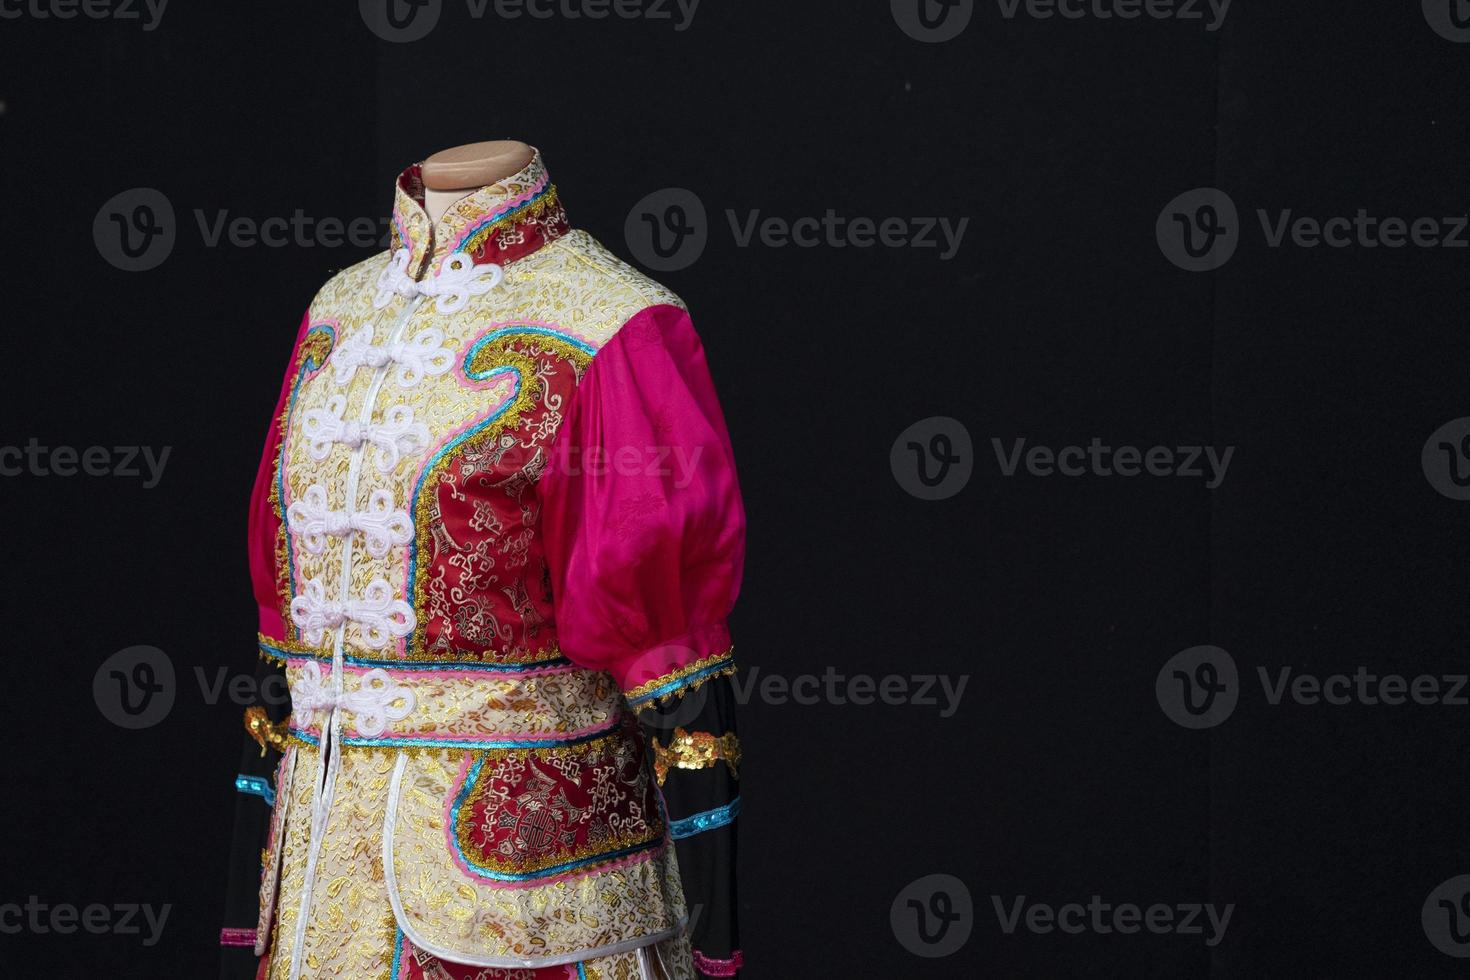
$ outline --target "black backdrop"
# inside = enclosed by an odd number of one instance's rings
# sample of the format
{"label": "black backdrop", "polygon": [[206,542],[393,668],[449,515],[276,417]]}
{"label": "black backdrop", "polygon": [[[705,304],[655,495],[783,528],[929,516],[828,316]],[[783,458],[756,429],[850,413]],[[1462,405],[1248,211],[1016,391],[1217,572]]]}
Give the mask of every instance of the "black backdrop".
{"label": "black backdrop", "polygon": [[[6,351],[1,444],[171,449],[157,486],[127,475],[43,475],[2,455],[8,634],[0,903],[108,906],[101,934],[0,918],[6,975],[210,977],[215,971],[241,707],[213,684],[254,673],[253,611],[243,550],[246,499],[295,325],[317,285],[375,249],[209,242],[205,226],[304,215],[378,220],[401,167],[443,146],[520,137],[541,147],[574,220],[626,258],[629,211],[649,194],[682,186],[706,208],[708,245],[696,261],[658,275],[694,310],[721,391],[744,480],[751,535],[747,574],[733,629],[746,676],[757,682],[743,711],[742,921],[749,977],[1440,975],[1463,972],[1443,932],[1470,868],[1464,706],[1272,699],[1259,674],[1439,676],[1441,696],[1464,670],[1470,611],[1464,493],[1453,465],[1470,415],[1464,110],[1469,49],[1452,23],[1453,2],[1344,5],[1237,0],[1214,31],[1204,4],[1098,0],[1079,17],[967,1],[939,31],[971,19],[956,38],[934,44],[912,37],[915,2],[700,3],[692,20],[474,17],[465,0],[447,0],[427,37],[382,40],[354,4],[173,2],[158,19],[40,16],[52,0],[0,1]],[[1005,474],[993,445],[1234,448],[1225,477]],[[969,220],[960,248],[740,245],[752,214]],[[1007,931],[1014,904],[1233,905],[1227,929],[1101,932],[1091,913],[1045,932],[1044,911]],[[173,665],[172,707],[155,725],[133,730],[92,681],[109,656],[145,644]],[[1271,225],[1300,217],[1431,218],[1446,243],[1271,244]],[[175,242],[149,271],[124,271],[108,209],[143,220],[135,188],[160,191],[173,209]],[[1202,644],[1230,716],[1187,729],[1167,661]],[[893,697],[854,704],[851,679],[969,677],[956,710]],[[923,500],[908,441],[945,455],[941,500]],[[1204,241],[1212,214],[1226,246],[1179,268],[1181,219]],[[127,933],[115,905],[171,906],[162,930]],[[766,683],[842,674],[845,684],[784,700]]]}

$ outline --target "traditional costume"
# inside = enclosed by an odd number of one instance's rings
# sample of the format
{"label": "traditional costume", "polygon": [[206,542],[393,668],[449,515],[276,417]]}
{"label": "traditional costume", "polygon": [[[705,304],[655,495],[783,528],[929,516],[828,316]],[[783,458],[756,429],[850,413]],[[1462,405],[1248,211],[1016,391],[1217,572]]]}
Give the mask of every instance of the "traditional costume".
{"label": "traditional costume", "polygon": [[261,705],[246,712],[253,760],[235,780],[243,795],[236,850],[260,855],[248,874],[259,912],[231,898],[225,973],[283,980],[731,977],[740,969],[733,874],[740,757],[729,678],[735,669],[726,621],[741,580],[745,525],[730,443],[698,339],[681,302],[570,225],[539,155],[520,173],[458,201],[436,225],[426,215],[417,166],[396,181],[391,250],[344,271],[324,285],[301,323],[258,473],[250,518],[250,561],[260,616],[259,653],[289,684],[290,714]]}

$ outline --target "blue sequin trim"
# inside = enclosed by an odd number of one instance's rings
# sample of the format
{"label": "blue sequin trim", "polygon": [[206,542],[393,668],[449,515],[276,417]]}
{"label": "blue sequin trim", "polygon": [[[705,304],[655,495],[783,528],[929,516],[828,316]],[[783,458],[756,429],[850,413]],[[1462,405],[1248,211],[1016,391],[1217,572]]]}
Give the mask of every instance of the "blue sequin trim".
{"label": "blue sequin trim", "polygon": [[271,785],[269,780],[264,777],[241,774],[235,778],[235,787],[240,792],[261,797],[269,805],[274,807],[275,801],[275,792]]}
{"label": "blue sequin trim", "polygon": [[400,928],[396,935],[390,980],[399,980],[403,953],[404,934]]}
{"label": "blue sequin trim", "polygon": [[670,825],[670,831],[673,839],[678,840],[688,838],[703,832],[726,826],[732,823],[739,814],[741,798],[737,797],[729,803],[723,806],[674,821]]}

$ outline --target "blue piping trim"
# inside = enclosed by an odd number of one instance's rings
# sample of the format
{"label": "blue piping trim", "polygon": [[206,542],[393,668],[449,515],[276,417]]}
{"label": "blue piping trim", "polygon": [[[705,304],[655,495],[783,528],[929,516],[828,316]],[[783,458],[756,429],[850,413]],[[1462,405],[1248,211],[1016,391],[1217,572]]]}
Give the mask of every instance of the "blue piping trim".
{"label": "blue piping trim", "polygon": [[246,794],[259,796],[270,806],[274,807],[276,795],[268,779],[264,777],[241,774],[235,777],[235,786],[238,791]]}
{"label": "blue piping trim", "polygon": [[706,831],[720,828],[729,825],[738,817],[740,808],[740,796],[729,803],[717,808],[674,821],[670,825],[671,836],[676,840],[685,839]]}
{"label": "blue piping trim", "polygon": [[467,352],[462,361],[462,366],[466,377],[475,381],[482,381],[492,377],[497,373],[515,369],[507,365],[502,365],[484,371],[472,373],[469,369],[469,365],[484,346],[506,336],[528,334],[550,337],[575,348],[590,356],[597,354],[597,348],[586,342],[560,331],[540,326],[526,324],[506,327],[488,333],[477,339]]}
{"label": "blue piping trim", "polygon": [[487,757],[482,756],[476,760],[467,773],[463,784],[454,799],[451,808],[452,817],[448,835],[457,855],[467,867],[479,876],[493,880],[510,882],[531,880],[560,875],[591,864],[609,861],[659,846],[663,842],[659,838],[613,851],[590,856],[533,872],[517,873],[500,872],[480,866],[471,861],[460,846],[457,828],[460,812],[474,788]]}
{"label": "blue piping trim", "polygon": [[404,932],[399,928],[396,935],[394,947],[394,953],[390,980],[399,980],[403,952]]}
{"label": "blue piping trim", "polygon": [[663,685],[636,698],[628,699],[628,705],[636,707],[658,698],[666,696],[709,677],[729,667],[733,661],[733,654],[699,671]]}

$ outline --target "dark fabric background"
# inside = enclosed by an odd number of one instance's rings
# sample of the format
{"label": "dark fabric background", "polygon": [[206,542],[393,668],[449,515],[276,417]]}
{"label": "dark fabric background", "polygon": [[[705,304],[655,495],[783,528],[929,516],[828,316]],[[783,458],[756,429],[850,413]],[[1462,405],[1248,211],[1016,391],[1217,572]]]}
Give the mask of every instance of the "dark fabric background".
{"label": "dark fabric background", "polygon": [[[300,314],[321,282],[372,248],[206,246],[193,215],[382,217],[397,170],[440,148],[487,138],[518,137],[541,147],[575,222],[627,258],[623,224],[635,202],[665,186],[691,188],[709,209],[710,245],[693,266],[658,276],[687,299],[705,341],[741,466],[751,531],[746,583],[733,626],[746,675],[969,675],[957,713],[920,705],[750,702],[742,707],[741,924],[749,977],[1452,976],[1463,968],[1426,939],[1419,911],[1436,884],[1470,870],[1465,707],[1268,704],[1255,669],[1444,675],[1467,670],[1467,506],[1432,489],[1419,456],[1432,431],[1470,412],[1466,250],[1269,247],[1254,214],[1465,216],[1467,48],[1431,31],[1418,4],[1236,1],[1218,32],[1184,21],[1009,18],[987,1],[956,40],[921,44],[900,31],[886,2],[704,2],[687,31],[647,20],[476,20],[452,0],[429,38],[399,45],[375,39],[352,3],[175,3],[153,30],[119,20],[0,19],[4,364],[0,444],[172,447],[162,480],[24,475],[2,479],[8,583],[0,902],[172,905],[159,942],[115,934],[0,934],[7,975],[211,977],[223,914],[242,705],[202,693],[199,678],[255,676],[254,615],[243,546],[247,502],[266,424]],[[1220,488],[1181,478],[1002,477],[990,439],[1085,445],[1094,436],[1112,444],[1237,447]],[[724,213],[821,217],[829,207],[842,215],[970,218],[959,254],[946,263],[931,249],[737,247]],[[1211,949],[1201,936],[1005,933],[990,896],[1061,905],[1097,894],[1110,903],[1236,903],[1225,939]],[[1155,701],[1154,678],[1172,654],[1205,643],[1230,651],[1245,680],[1235,715],[1209,731],[1177,727]],[[1199,185],[1222,188],[1240,208],[1242,242],[1222,269],[1191,274],[1165,260],[1153,230],[1166,201]],[[162,266],[130,274],[102,260],[91,229],[105,200],[136,186],[161,190],[176,209],[178,241]],[[933,415],[957,418],[974,438],[974,476],[949,500],[917,500],[890,473],[889,451],[902,430]],[[156,726],[130,732],[107,720],[91,693],[94,673],[112,653],[138,644],[162,649],[176,669],[174,708]],[[926,874],[955,875],[974,898],[970,940],[952,956],[922,959],[904,949],[889,919],[899,892]]]}

